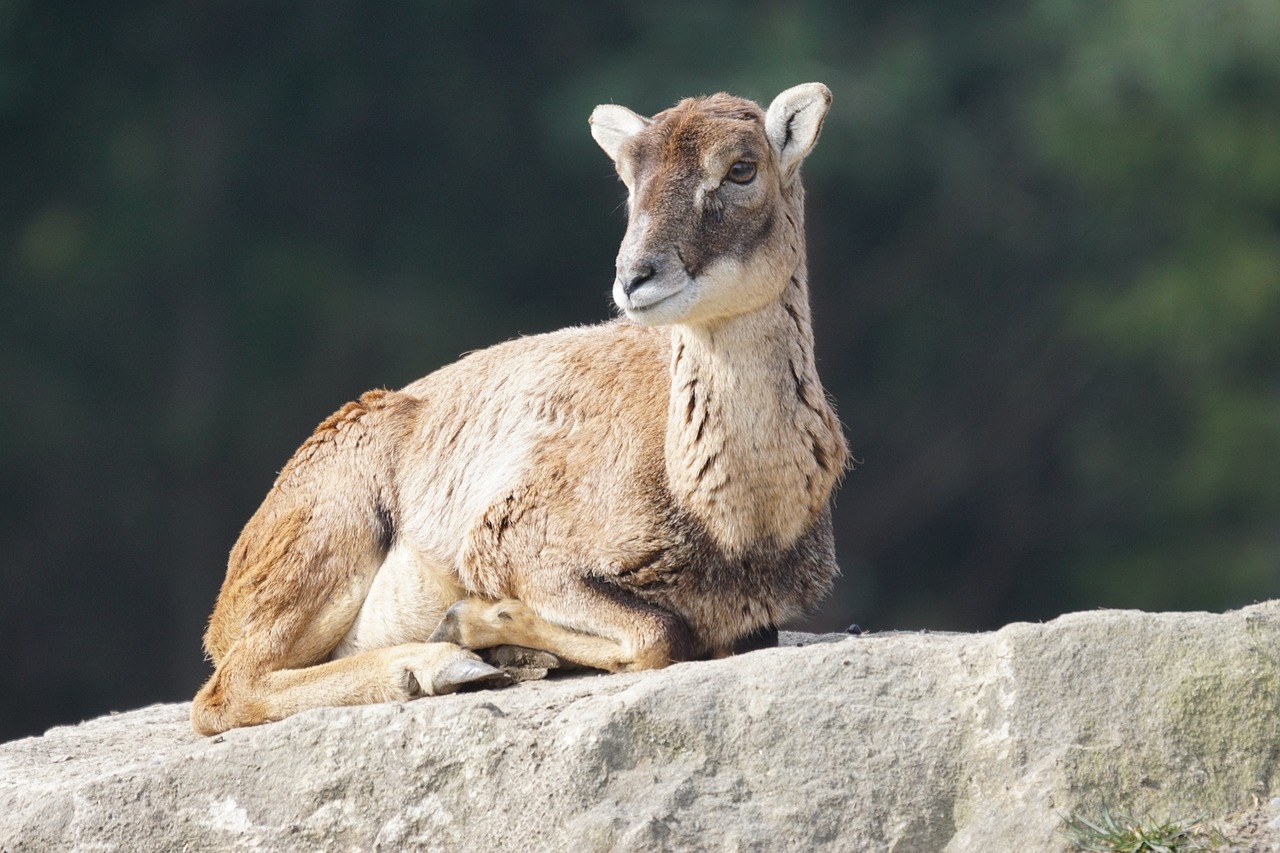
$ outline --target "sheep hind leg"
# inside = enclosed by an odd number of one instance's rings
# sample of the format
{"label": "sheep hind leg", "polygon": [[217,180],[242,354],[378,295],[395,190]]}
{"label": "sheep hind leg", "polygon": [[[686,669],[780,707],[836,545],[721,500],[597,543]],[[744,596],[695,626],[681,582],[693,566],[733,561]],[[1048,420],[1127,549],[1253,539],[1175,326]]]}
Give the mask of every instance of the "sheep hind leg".
{"label": "sheep hind leg", "polygon": [[249,664],[253,656],[246,647],[231,650],[196,696],[191,709],[192,725],[201,734],[216,734],[230,728],[279,720],[309,708],[408,700],[478,688],[505,686],[513,681],[512,675],[483,662],[473,653],[449,643],[410,643],[366,652],[302,668],[267,670]]}

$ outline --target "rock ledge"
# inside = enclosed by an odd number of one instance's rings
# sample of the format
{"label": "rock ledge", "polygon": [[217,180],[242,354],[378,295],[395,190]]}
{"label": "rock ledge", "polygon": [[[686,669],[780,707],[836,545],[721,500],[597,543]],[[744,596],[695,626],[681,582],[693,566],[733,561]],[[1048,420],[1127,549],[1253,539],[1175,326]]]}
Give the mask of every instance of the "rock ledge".
{"label": "rock ledge", "polygon": [[308,712],[282,722],[204,740],[190,732],[186,705],[159,705],[0,745],[0,850],[483,850],[487,851],[812,850],[1066,850],[1056,831],[1062,813],[1103,800],[1136,811],[1186,817],[1240,813],[1280,793],[1280,601],[1223,614],[1095,611],[978,635],[900,633],[854,637],[784,634],[784,646],[720,661],[681,664],[660,672],[568,677],[492,691],[396,704]]}

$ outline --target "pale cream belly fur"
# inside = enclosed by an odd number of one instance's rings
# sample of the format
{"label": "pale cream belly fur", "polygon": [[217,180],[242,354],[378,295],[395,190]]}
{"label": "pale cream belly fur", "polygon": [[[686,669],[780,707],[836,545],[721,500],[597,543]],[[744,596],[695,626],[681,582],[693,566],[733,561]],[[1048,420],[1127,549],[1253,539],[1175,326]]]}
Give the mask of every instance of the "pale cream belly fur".
{"label": "pale cream belly fur", "polygon": [[396,543],[389,551],[378,571],[353,624],[330,656],[335,659],[377,648],[385,648],[405,643],[425,641],[438,624],[449,606],[467,595],[465,589],[454,581],[449,567],[442,563],[437,563],[404,543]]}

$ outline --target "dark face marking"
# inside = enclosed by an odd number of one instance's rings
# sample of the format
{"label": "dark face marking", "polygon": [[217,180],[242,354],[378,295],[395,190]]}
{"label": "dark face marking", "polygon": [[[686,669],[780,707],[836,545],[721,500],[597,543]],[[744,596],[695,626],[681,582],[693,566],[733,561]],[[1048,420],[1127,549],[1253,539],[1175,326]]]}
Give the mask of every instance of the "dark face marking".
{"label": "dark face marking", "polygon": [[698,277],[713,261],[724,256],[745,260],[770,239],[778,227],[776,214],[779,184],[775,159],[764,133],[764,115],[753,103],[722,95],[698,101],[690,99],[655,117],[653,125],[629,141],[623,154],[632,168],[631,218],[648,217],[642,246],[632,247],[634,257],[655,258],[654,264],[679,262],[691,277]]}

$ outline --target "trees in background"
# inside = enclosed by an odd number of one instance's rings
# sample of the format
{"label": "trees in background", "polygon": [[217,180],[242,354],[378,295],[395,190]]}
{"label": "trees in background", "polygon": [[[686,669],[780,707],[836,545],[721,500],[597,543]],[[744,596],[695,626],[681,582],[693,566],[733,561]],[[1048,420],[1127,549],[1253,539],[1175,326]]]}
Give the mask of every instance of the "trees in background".
{"label": "trees in background", "polygon": [[0,6],[0,387],[10,405],[0,436],[0,645],[0,738],[114,708],[188,696],[205,673],[198,642],[233,539],[287,457],[318,420],[368,387],[396,386],[494,340],[606,317],[613,256],[623,228],[622,192],[585,128],[591,106],[609,100],[654,113],[682,95],[726,89],[762,100],[809,78],[827,81],[837,98],[820,146],[806,165],[820,364],[860,460],[837,500],[837,536],[846,578],[813,626],[980,628],[1095,606],[1220,609],[1280,593],[1280,230],[1280,7],[1269,0],[932,3],[703,3],[375,6],[344,0],[316,4],[11,2]]}

